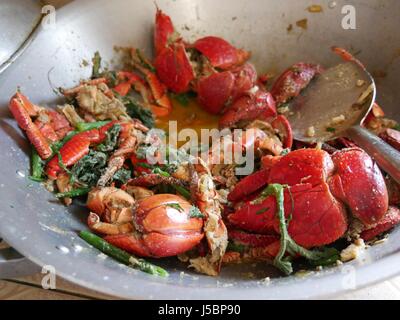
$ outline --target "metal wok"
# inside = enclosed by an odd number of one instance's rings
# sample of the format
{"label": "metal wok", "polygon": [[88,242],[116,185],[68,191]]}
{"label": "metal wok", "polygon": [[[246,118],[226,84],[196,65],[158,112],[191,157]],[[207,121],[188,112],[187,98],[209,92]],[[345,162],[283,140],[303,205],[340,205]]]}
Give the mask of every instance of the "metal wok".
{"label": "metal wok", "polygon": [[[27,258],[39,265],[53,265],[59,276],[85,287],[123,298],[220,299],[285,299],[325,297],[371,284],[393,276],[400,272],[400,229],[395,230],[385,244],[370,248],[362,259],[342,266],[329,269],[303,277],[272,278],[269,283],[260,280],[275,273],[264,265],[245,265],[225,268],[218,279],[193,273],[174,259],[157,262],[172,271],[169,279],[159,279],[121,265],[93,250],[77,237],[76,231],[85,228],[85,212],[81,203],[67,209],[41,186],[29,180],[29,145],[8,113],[7,102],[18,86],[36,103],[54,105],[59,99],[53,92],[54,87],[68,87],[78,83],[79,79],[90,75],[90,67],[83,67],[83,59],[88,61],[97,49],[107,61],[114,57],[113,45],[144,47],[147,54],[151,53],[151,38],[155,9],[153,1],[134,0],[92,1],[74,1],[57,11],[56,29],[42,29],[29,48],[0,77],[0,204],[0,236]],[[303,60],[318,62],[330,66],[338,60],[329,50],[332,44],[352,49],[376,77],[378,88],[378,100],[390,116],[400,119],[397,107],[400,100],[400,51],[400,19],[400,1],[394,0],[324,1],[322,13],[312,13],[306,10],[315,1],[293,0],[178,0],[174,1],[158,0],[157,5],[170,15],[185,37],[190,39],[204,35],[219,35],[253,51],[253,60],[259,71],[278,72],[295,62]],[[355,30],[342,29],[343,5],[354,5],[357,25]],[[0,259],[0,277],[9,262]],[[295,22],[307,18],[307,29],[300,27]],[[290,24],[294,30],[287,31]]]}

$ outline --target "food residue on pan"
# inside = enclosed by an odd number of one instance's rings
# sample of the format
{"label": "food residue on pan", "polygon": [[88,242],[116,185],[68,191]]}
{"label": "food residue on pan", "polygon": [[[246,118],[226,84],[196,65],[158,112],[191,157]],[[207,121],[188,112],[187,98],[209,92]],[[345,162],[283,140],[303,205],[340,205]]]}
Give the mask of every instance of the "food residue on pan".
{"label": "food residue on pan", "polygon": [[313,13],[319,13],[323,12],[323,9],[321,5],[310,5],[307,9],[308,12]]}
{"label": "food residue on pan", "polygon": [[306,30],[308,29],[308,19],[304,18],[306,19],[302,19],[296,22],[296,26],[298,26],[298,27],[303,29]]}

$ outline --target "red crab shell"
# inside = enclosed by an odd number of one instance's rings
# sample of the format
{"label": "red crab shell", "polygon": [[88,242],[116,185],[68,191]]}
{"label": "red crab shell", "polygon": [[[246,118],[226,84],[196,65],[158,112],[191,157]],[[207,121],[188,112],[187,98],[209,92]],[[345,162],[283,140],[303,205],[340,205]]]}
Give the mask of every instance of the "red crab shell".
{"label": "red crab shell", "polygon": [[177,42],[164,49],[157,55],[154,63],[157,73],[157,75],[163,84],[169,89],[176,93],[183,93],[188,91],[190,82],[194,79],[194,72],[183,43]]}
{"label": "red crab shell", "polygon": [[320,65],[313,64],[300,62],[294,65],[285,71],[275,82],[271,90],[271,93],[275,99],[278,107],[279,106],[287,102],[292,98],[298,96],[303,89],[307,87],[311,80],[317,75],[322,73],[323,69]]}
{"label": "red crab shell", "polygon": [[228,42],[221,38],[213,36],[207,36],[196,41],[193,45],[194,49],[195,48],[208,58],[213,67],[214,67],[226,70],[243,63],[250,57],[250,53],[244,50],[238,49],[233,46]]}
{"label": "red crab shell", "polygon": [[[369,156],[359,148],[349,148],[335,153],[331,156],[324,151],[315,149],[302,149],[291,152],[287,155],[270,162],[271,166],[264,170],[265,174],[269,173],[264,185],[276,183],[289,185],[291,190],[285,189],[285,213],[292,216],[288,231],[297,243],[307,248],[329,244],[340,238],[347,230],[347,207],[353,215],[361,220],[367,227],[382,222],[388,210],[388,195],[382,174]],[[272,196],[256,201],[257,195],[253,195],[251,199],[236,205],[236,211],[229,215],[228,219],[232,225],[247,231],[263,234],[279,231],[276,213],[276,199]],[[247,190],[239,183],[229,196],[235,200],[248,196]],[[263,186],[258,178],[253,183],[260,190]],[[393,225],[395,219],[390,219],[384,226]],[[251,181],[246,181],[245,185],[251,185]]]}
{"label": "red crab shell", "polygon": [[181,197],[170,194],[158,194],[144,199],[139,202],[133,216],[136,233],[131,234],[106,236],[105,239],[112,244],[125,250],[141,256],[152,257],[164,257],[175,256],[191,249],[200,243],[204,235],[202,234],[203,220],[200,218],[190,218],[189,211],[192,205]]}

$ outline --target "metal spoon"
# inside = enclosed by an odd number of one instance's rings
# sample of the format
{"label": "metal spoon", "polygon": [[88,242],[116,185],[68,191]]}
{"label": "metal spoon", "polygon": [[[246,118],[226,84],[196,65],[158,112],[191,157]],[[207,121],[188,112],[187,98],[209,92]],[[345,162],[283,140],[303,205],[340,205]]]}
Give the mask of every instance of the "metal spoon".
{"label": "metal spoon", "polygon": [[295,139],[304,142],[312,143],[329,141],[339,137],[348,137],[373,157],[380,167],[393,177],[396,182],[400,184],[400,153],[371,132],[360,126],[372,108],[376,95],[376,87],[372,76],[358,63],[350,61],[338,65],[327,70],[312,82],[299,96],[292,100],[289,107],[291,111],[288,118],[291,123]]}

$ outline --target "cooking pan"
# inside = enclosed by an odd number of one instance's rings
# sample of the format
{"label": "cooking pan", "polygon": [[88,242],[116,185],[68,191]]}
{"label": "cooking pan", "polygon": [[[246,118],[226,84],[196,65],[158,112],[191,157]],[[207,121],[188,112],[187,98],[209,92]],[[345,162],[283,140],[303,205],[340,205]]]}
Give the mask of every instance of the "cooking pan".
{"label": "cooking pan", "polygon": [[[302,276],[280,278],[271,268],[261,264],[226,267],[218,278],[196,274],[174,259],[156,261],[172,272],[168,279],[160,279],[123,266],[92,249],[77,237],[76,231],[85,228],[86,212],[81,202],[67,209],[40,185],[29,180],[29,145],[11,118],[6,104],[18,85],[34,102],[45,105],[54,105],[61,100],[54,92],[54,87],[71,87],[90,74],[90,66],[85,67],[84,60],[89,61],[96,49],[110,62],[114,54],[113,45],[142,47],[148,55],[152,53],[151,40],[155,10],[153,0],[74,1],[57,11],[56,28],[42,30],[26,52],[0,76],[0,104],[1,108],[0,131],[1,150],[0,155],[0,234],[10,245],[39,266],[48,265],[54,266],[58,276],[85,287],[122,298],[221,299],[285,299],[326,297],[346,291],[360,288],[396,275],[400,270],[400,229],[393,231],[386,243],[368,249],[362,258],[351,263]],[[156,4],[172,17],[178,29],[189,39],[210,34],[221,36],[242,47],[253,50],[252,60],[260,72],[278,72],[298,61],[319,62],[327,66],[337,63],[337,58],[328,49],[333,45],[345,47],[356,53],[358,57],[376,77],[379,101],[390,116],[400,120],[397,107],[400,96],[398,88],[400,81],[400,33],[396,32],[400,27],[400,2],[396,0],[321,1],[322,12],[313,13],[306,9],[316,1],[298,0],[242,0],[158,0]],[[349,6],[353,6],[356,16],[356,29],[343,29],[342,21]],[[1,261],[0,272],[6,269],[6,262]],[[271,281],[265,280],[270,275]]]}

